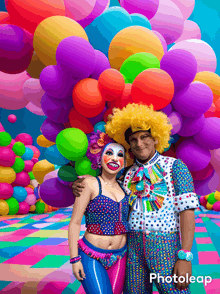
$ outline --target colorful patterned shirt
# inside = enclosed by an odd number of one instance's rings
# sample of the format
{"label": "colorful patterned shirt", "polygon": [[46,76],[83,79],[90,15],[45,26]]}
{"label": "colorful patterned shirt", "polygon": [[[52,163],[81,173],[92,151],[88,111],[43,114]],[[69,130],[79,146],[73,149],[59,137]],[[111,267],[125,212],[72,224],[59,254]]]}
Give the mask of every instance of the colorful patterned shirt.
{"label": "colorful patterned shirt", "polygon": [[198,198],[194,190],[193,179],[186,165],[179,159],[162,156],[157,151],[148,163],[144,165],[136,161],[134,165],[129,169],[124,178],[124,187],[127,192],[131,192],[129,202],[133,209],[130,215],[129,220],[130,227],[132,231],[157,231],[162,233],[166,233],[179,231],[180,227],[179,213],[187,209],[196,209],[199,205]]}

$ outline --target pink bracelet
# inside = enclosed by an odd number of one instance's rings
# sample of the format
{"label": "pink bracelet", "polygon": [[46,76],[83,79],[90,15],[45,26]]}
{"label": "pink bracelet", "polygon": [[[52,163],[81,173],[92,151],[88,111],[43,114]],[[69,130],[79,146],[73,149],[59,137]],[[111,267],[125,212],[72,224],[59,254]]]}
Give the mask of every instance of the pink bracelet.
{"label": "pink bracelet", "polygon": [[81,260],[81,256],[79,254],[78,256],[70,259],[70,263],[73,264]]}

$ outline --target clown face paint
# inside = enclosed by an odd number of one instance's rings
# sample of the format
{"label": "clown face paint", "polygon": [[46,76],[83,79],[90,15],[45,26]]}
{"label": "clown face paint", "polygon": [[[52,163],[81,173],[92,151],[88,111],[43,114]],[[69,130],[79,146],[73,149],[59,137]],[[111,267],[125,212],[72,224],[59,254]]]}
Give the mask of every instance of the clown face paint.
{"label": "clown face paint", "polygon": [[120,145],[116,143],[110,143],[112,144],[108,144],[104,150],[102,157],[102,167],[110,172],[110,171],[119,173],[118,172],[124,167],[124,159],[125,155],[124,148]]}

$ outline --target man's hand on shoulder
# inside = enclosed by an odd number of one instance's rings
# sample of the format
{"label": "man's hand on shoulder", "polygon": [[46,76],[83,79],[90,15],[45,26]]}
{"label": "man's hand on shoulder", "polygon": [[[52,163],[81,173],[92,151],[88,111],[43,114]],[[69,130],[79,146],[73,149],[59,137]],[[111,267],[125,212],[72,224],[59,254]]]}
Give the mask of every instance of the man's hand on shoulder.
{"label": "man's hand on shoulder", "polygon": [[82,175],[84,176],[80,176],[77,178],[78,179],[74,181],[72,185],[73,192],[76,197],[80,197],[81,192],[82,192],[85,187],[85,183],[83,181],[87,178],[94,178],[90,175]]}

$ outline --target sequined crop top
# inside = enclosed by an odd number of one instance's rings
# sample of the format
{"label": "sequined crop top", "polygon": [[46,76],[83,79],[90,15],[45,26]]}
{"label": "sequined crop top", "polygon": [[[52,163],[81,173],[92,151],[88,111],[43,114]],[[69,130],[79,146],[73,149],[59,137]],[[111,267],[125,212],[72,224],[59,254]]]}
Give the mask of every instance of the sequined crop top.
{"label": "sequined crop top", "polygon": [[129,216],[129,195],[125,191],[121,185],[122,190],[125,192],[125,196],[122,200],[118,202],[102,194],[102,190],[100,178],[96,177],[98,181],[99,187],[99,195],[90,201],[87,207],[85,212],[85,216],[87,231],[94,234],[101,235],[120,235],[129,232],[128,214]]}

